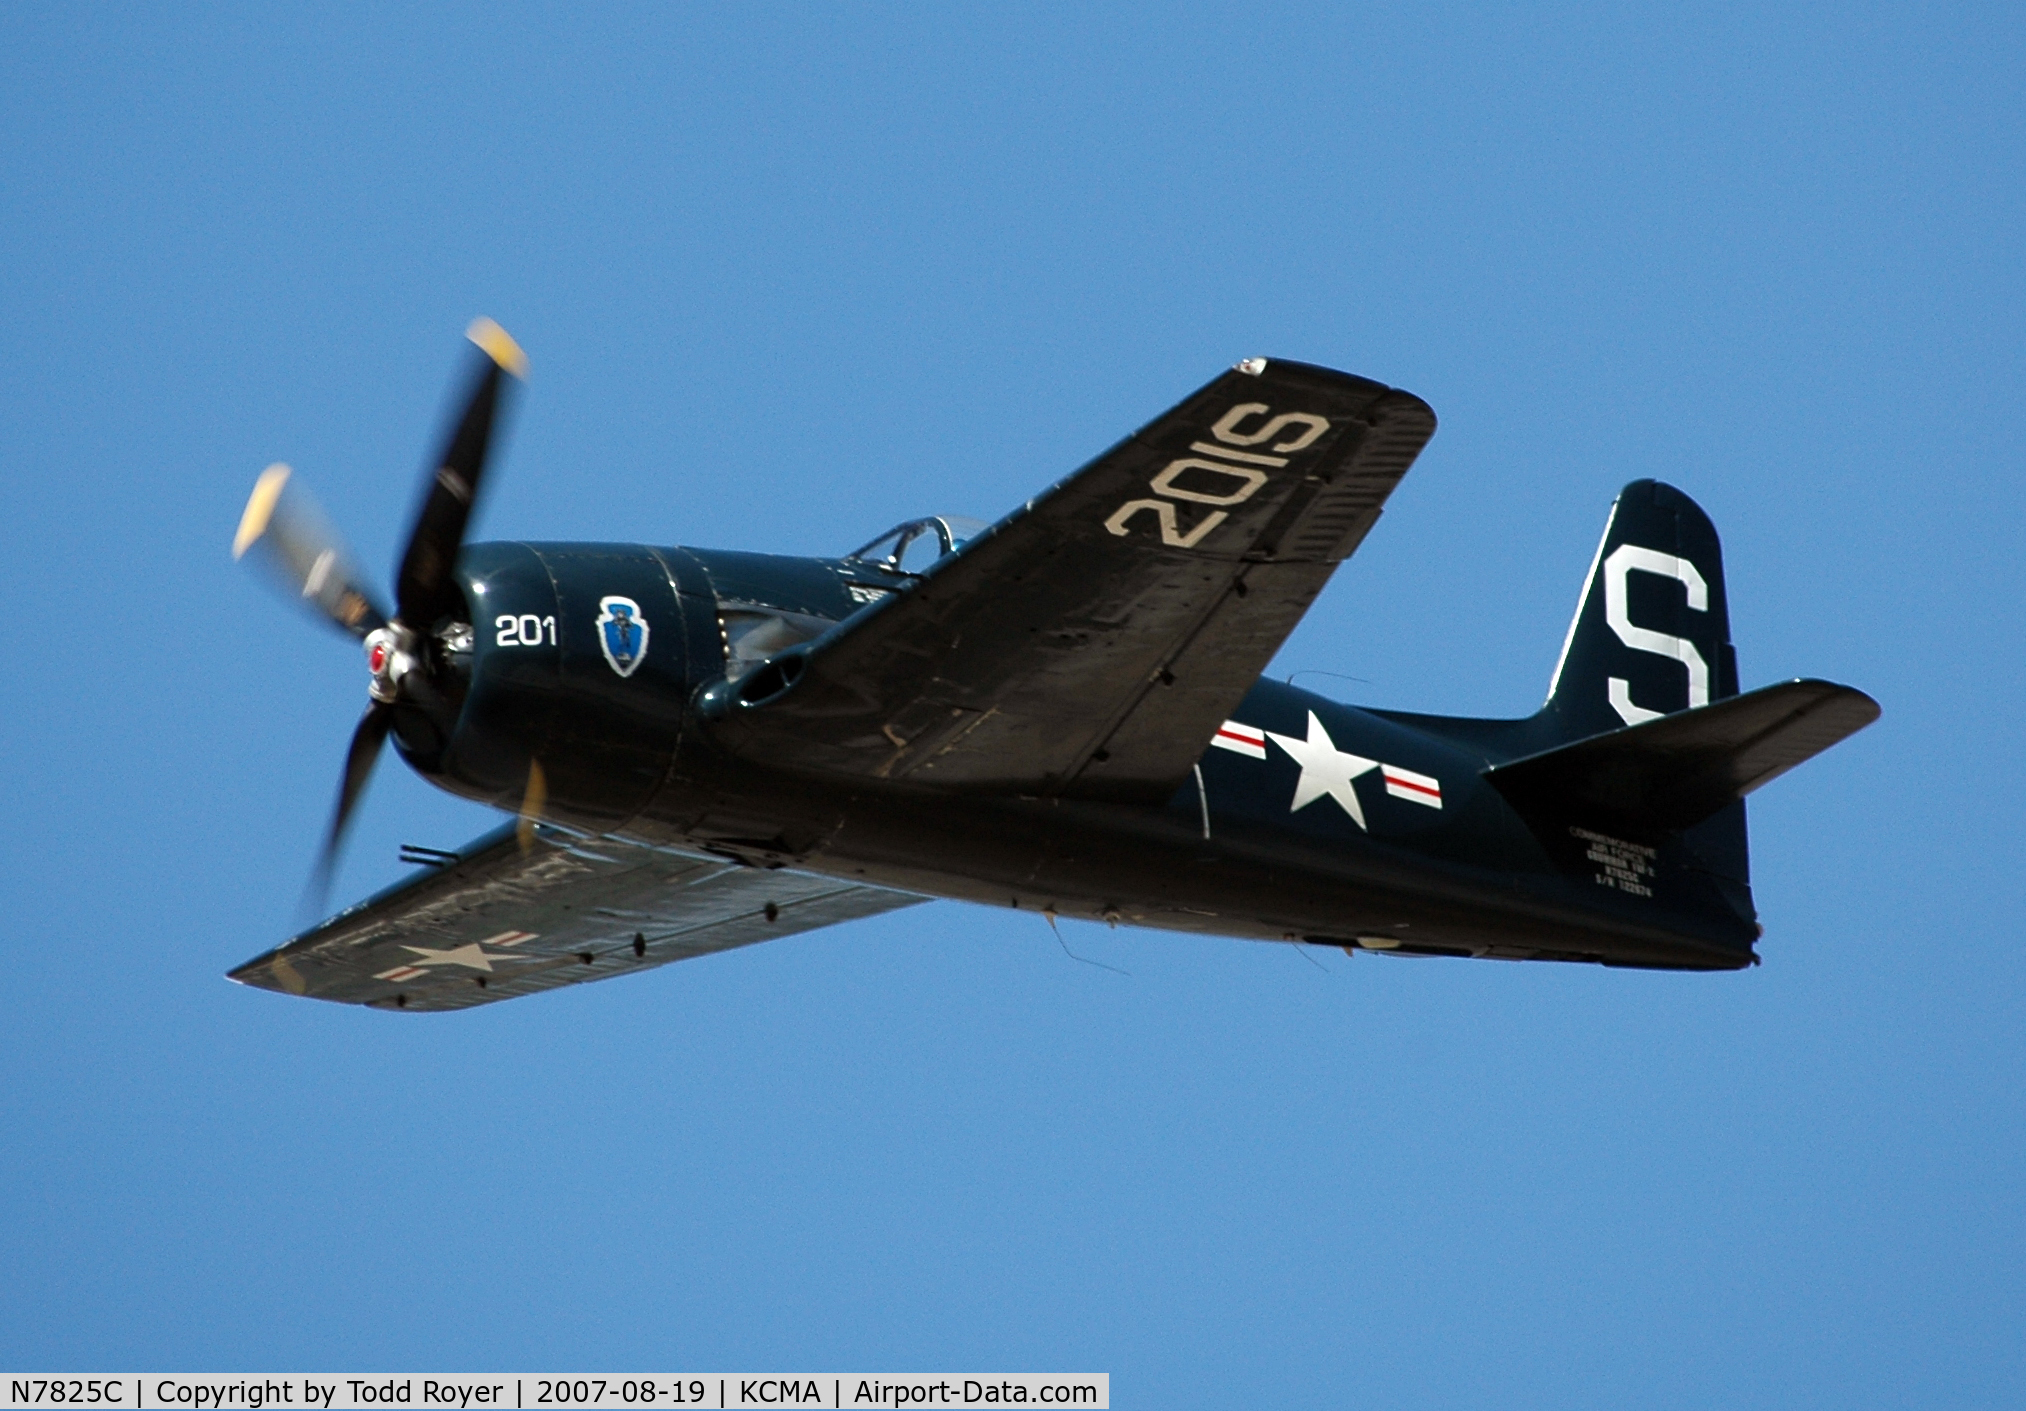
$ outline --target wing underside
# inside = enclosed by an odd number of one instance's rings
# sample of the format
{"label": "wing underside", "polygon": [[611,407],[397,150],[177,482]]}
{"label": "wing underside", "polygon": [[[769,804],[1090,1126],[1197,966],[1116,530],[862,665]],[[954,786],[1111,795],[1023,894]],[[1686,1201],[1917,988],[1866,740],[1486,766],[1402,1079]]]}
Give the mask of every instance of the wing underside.
{"label": "wing underside", "polygon": [[284,993],[377,1007],[422,1011],[460,1009],[575,983],[600,980],[916,904],[929,898],[791,870],[756,868],[706,854],[597,839],[584,841],[549,827],[537,827],[524,844],[510,824],[474,842],[452,862],[381,893],[231,972],[235,981]]}

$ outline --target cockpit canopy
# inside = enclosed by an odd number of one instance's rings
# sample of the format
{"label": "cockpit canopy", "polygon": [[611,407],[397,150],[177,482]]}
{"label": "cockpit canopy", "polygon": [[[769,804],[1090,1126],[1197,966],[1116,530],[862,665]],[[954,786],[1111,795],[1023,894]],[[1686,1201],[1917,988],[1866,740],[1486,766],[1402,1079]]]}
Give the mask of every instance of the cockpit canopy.
{"label": "cockpit canopy", "polygon": [[[907,521],[832,565],[843,572],[805,560],[793,561],[819,577],[822,586],[813,592],[805,581],[798,590],[760,575],[757,579],[742,579],[736,565],[749,556],[688,551],[705,559],[717,592],[719,624],[726,653],[726,676],[733,681],[790,648],[817,637],[837,620],[906,586],[897,579],[923,574],[935,563],[990,527],[985,521],[946,514]],[[831,594],[839,601],[825,605]]]}
{"label": "cockpit canopy", "polygon": [[986,522],[965,516],[943,515],[907,521],[845,557],[892,572],[915,574],[925,573],[931,565],[989,528]]}

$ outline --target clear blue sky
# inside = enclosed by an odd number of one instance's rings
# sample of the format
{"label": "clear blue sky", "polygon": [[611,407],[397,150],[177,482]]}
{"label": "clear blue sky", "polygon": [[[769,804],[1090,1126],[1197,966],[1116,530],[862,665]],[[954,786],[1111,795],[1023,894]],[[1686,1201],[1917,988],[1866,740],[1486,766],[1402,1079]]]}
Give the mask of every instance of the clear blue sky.
{"label": "clear blue sky", "polygon": [[[1994,1406],[2026,1396],[2022,912],[2022,103],[2026,24],[2016,6],[1298,8],[644,7],[583,12],[490,6],[9,8],[0,20],[0,567],[7,841],[0,853],[0,1367],[1110,1370],[1118,1406],[1617,1407]],[[222,972],[286,935],[366,683],[360,659],[229,562],[230,531],[259,468],[291,460],[380,575],[389,572],[472,315],[512,329],[534,369],[480,534],[838,552],[919,511],[996,516],[1243,355],[1293,356],[1380,378],[1427,397],[1444,429],[1273,668],[1367,704],[1514,715],[1537,705],[1611,495],[1647,474],[1682,485],[1724,531],[1744,682],[1823,674],[1876,694],[1883,723],[1757,796],[1751,813],[1765,966],[1718,977],[1373,958],[1070,925],[1070,944],[1131,976],[1070,962],[1037,918],[942,905],[578,990],[420,1022],[238,989]],[[383,765],[336,890],[345,899],[394,879],[400,841],[455,847],[489,820]]]}

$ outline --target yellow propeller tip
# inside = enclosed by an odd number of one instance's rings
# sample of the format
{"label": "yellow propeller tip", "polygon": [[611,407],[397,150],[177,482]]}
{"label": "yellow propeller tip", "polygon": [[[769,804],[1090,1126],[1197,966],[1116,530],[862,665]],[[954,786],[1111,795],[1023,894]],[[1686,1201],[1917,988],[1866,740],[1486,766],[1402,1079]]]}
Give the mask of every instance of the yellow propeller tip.
{"label": "yellow propeller tip", "polygon": [[538,760],[531,759],[526,790],[519,812],[519,821],[516,831],[520,849],[525,854],[532,849],[536,836],[536,828],[545,807],[547,795],[545,773]]}
{"label": "yellow propeller tip", "polygon": [[266,530],[283,489],[291,473],[290,467],[283,463],[274,463],[262,472],[247,503],[234,539],[233,556],[236,561],[259,539]]}
{"label": "yellow propeller tip", "polygon": [[522,349],[502,327],[490,318],[480,317],[471,324],[467,331],[467,337],[505,371],[523,380],[527,377],[528,361]]}

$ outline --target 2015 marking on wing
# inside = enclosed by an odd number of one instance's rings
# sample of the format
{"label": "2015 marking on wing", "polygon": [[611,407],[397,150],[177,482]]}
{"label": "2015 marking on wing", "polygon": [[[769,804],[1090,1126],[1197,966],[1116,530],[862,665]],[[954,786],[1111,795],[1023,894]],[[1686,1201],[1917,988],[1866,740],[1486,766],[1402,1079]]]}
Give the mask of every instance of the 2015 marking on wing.
{"label": "2015 marking on wing", "polygon": [[[1229,518],[1229,507],[1246,502],[1269,482],[1264,468],[1287,467],[1291,455],[1315,444],[1330,427],[1329,419],[1307,412],[1275,412],[1267,403],[1249,402],[1230,407],[1211,429],[1211,440],[1194,440],[1187,455],[1170,460],[1149,482],[1157,498],[1136,498],[1121,505],[1104,523],[1111,535],[1128,536],[1135,518],[1144,512],[1152,513],[1163,545],[1191,549]],[[1176,503],[1216,506],[1184,532]],[[1249,431],[1243,427],[1255,417],[1266,417],[1265,424]],[[1194,476],[1190,484],[1181,483],[1185,474]]]}

